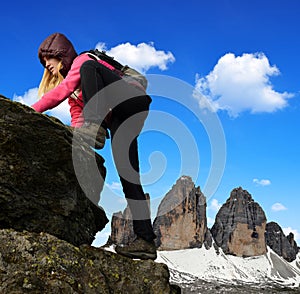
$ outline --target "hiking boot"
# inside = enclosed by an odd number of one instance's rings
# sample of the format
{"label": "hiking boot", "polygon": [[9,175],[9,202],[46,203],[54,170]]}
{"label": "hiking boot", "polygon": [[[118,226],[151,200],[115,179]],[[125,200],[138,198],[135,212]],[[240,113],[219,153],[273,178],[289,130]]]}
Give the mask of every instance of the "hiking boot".
{"label": "hiking boot", "polygon": [[105,128],[96,123],[86,121],[81,127],[76,129],[77,133],[83,138],[85,142],[96,149],[101,149],[104,147],[107,134],[107,132]]}
{"label": "hiking boot", "polygon": [[137,237],[133,242],[128,245],[117,245],[115,249],[116,252],[121,255],[131,258],[144,259],[142,260],[150,259],[155,260],[157,257],[156,247],[153,241],[149,242],[139,237]]}

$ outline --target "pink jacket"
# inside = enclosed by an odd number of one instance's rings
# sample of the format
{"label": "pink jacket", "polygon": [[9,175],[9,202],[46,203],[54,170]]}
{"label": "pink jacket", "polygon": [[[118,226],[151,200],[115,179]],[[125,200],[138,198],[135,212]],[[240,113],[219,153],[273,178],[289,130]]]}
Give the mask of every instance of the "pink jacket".
{"label": "pink jacket", "polygon": [[[80,88],[81,81],[80,78],[80,68],[83,63],[88,60],[94,60],[86,54],[81,54],[74,59],[70,69],[67,75],[63,81],[55,88],[42,96],[40,100],[31,106],[34,109],[39,112],[43,112],[47,110],[51,109],[57,106],[66,99],[68,98],[68,102],[70,106],[71,122],[71,126],[77,127],[81,126],[84,120],[82,112],[84,106],[82,96],[81,90],[77,98],[70,97],[76,90]],[[110,65],[104,61],[100,60],[98,61],[110,69],[112,70],[115,68]]]}

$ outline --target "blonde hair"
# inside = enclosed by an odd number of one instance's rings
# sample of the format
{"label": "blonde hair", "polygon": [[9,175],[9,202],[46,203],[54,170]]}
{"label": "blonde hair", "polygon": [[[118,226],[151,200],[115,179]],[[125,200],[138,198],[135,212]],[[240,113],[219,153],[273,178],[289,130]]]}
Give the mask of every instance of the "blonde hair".
{"label": "blonde hair", "polygon": [[61,60],[58,65],[58,73],[57,75],[53,75],[47,68],[45,68],[42,79],[39,86],[38,92],[38,96],[41,97],[46,93],[48,92],[60,84],[64,78],[60,72],[60,68],[61,69],[63,68]]}

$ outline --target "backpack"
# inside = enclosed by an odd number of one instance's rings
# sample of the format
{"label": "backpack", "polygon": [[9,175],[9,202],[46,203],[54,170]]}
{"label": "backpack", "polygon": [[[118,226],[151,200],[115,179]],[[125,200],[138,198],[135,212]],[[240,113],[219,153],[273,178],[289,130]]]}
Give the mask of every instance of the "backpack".
{"label": "backpack", "polygon": [[98,60],[102,60],[106,62],[115,68],[118,74],[119,74],[126,79],[126,77],[132,78],[136,81],[146,90],[148,83],[148,82],[145,76],[136,70],[132,68],[127,65],[122,65],[121,63],[114,59],[114,57],[107,55],[105,51],[100,51],[97,49],[93,49],[91,50],[85,51],[80,54],[84,53],[87,54],[92,58]]}

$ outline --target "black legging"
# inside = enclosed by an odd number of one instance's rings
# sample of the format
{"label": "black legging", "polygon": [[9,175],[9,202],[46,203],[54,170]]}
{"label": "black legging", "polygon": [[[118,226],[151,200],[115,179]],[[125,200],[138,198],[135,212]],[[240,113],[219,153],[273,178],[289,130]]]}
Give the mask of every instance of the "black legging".
{"label": "black legging", "polygon": [[114,161],[119,175],[123,190],[132,214],[133,220],[133,226],[135,234],[148,241],[152,241],[156,237],[153,231],[150,216],[150,212],[143,189],[140,182],[139,168],[138,145],[137,139],[142,129],[145,120],[148,114],[151,98],[142,91],[131,85],[126,82],[116,74],[97,61],[90,60],[83,63],[80,70],[81,80],[81,87],[85,106],[84,113],[85,120],[98,123],[102,123],[107,114],[111,109],[111,118],[108,126],[110,131]]}

